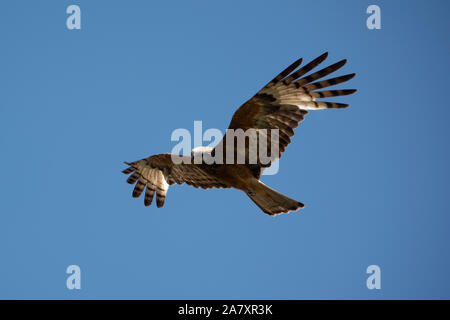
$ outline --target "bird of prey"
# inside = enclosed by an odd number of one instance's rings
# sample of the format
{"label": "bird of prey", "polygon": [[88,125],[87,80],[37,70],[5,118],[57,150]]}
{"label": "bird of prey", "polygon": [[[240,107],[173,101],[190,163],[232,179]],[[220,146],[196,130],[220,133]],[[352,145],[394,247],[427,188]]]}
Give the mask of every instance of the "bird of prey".
{"label": "bird of prey", "polygon": [[[131,174],[126,181],[130,184],[136,184],[131,196],[138,197],[145,191],[144,202],[145,206],[150,206],[156,192],[156,204],[158,208],[163,206],[169,185],[186,183],[197,188],[234,188],[244,191],[257,206],[265,213],[269,215],[275,215],[297,210],[304,207],[303,203],[296,201],[268,187],[259,180],[264,169],[281,156],[290,142],[296,128],[310,110],[345,108],[348,104],[318,101],[316,99],[348,95],[354,93],[355,89],[316,91],[321,89],[347,81],[354,77],[354,73],[323,80],[315,81],[329,75],[343,66],[347,60],[345,59],[313,73],[305,75],[326,59],[328,53],[324,53],[317,58],[301,67],[302,59],[298,59],[278,75],[238,109],[233,115],[228,130],[243,130],[254,129],[260,136],[268,141],[271,157],[269,163],[263,164],[259,156],[255,163],[230,163],[223,161],[217,161],[208,164],[203,161],[199,163],[193,161],[196,152],[215,157],[218,147],[227,148],[227,134],[215,148],[202,147],[194,149],[191,156],[182,156],[183,162],[175,161],[172,154],[158,154],[131,163],[125,162],[129,167],[122,171],[126,174]],[[272,147],[270,132],[278,132],[278,151],[271,152],[276,149]],[[248,140],[240,149],[234,148],[235,155],[242,151],[248,161],[249,149]],[[226,150],[219,158],[224,157]]]}

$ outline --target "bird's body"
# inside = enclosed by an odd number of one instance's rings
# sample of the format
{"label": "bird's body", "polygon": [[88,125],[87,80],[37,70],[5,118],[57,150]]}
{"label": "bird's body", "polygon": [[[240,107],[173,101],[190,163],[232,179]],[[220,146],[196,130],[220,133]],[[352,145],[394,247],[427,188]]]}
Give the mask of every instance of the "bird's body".
{"label": "bird's body", "polygon": [[[139,197],[146,187],[144,205],[150,205],[155,194],[158,207],[162,208],[169,185],[186,183],[198,188],[234,188],[244,191],[266,214],[273,215],[296,210],[303,207],[302,203],[289,198],[266,186],[259,180],[263,170],[282,155],[294,134],[293,130],[310,110],[334,108],[346,108],[347,104],[314,101],[318,98],[347,95],[357,90],[340,90],[318,91],[314,90],[344,82],[352,78],[354,74],[347,75],[322,81],[312,82],[329,74],[343,66],[347,60],[341,61],[305,77],[300,78],[324,60],[328,54],[324,54],[294,72],[301,63],[301,58],[293,63],[238,109],[232,117],[227,133],[219,144],[212,149],[205,148],[195,149],[190,157],[167,154],[156,155],[127,164],[131,167],[124,170],[125,174],[131,174],[126,182],[136,185],[133,192],[133,197]],[[227,134],[239,131],[254,132],[256,139],[266,141],[267,150],[265,154],[269,156],[268,163],[264,161],[259,149],[255,161],[252,162],[252,146],[249,138],[242,144],[238,143],[233,135]],[[215,158],[213,163],[194,161],[198,152]],[[230,164],[227,151],[231,153],[232,162]],[[240,155],[245,161],[239,163]]]}
{"label": "bird's body", "polygon": [[246,165],[237,165],[221,164],[216,165],[203,165],[202,167],[205,172],[214,177],[223,184],[228,187],[235,188],[241,190],[245,190],[249,180],[252,176],[251,172]]}

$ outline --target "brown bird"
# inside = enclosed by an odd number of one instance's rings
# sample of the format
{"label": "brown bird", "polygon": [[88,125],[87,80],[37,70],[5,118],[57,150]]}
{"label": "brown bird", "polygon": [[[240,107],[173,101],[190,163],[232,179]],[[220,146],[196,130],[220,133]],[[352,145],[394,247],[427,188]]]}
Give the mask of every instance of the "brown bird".
{"label": "brown bird", "polygon": [[[330,102],[316,101],[317,98],[323,98],[353,94],[356,89],[314,91],[353,79],[354,73],[325,80],[313,82],[332,73],[340,68],[346,63],[345,59],[318,71],[304,76],[327,58],[327,52],[298,69],[303,59],[296,61],[284,70],[237,110],[233,116],[226,135],[216,147],[195,149],[191,156],[181,156],[169,154],[160,154],[130,163],[125,162],[129,167],[122,172],[129,175],[127,182],[135,185],[132,196],[139,197],[145,189],[144,205],[149,207],[156,192],[156,203],[158,208],[163,206],[169,185],[186,183],[197,188],[236,188],[245,192],[255,204],[267,214],[272,215],[294,211],[304,207],[302,203],[292,199],[268,187],[259,180],[264,169],[281,156],[294,134],[293,130],[302,121],[309,110],[340,108],[348,107],[348,104]],[[266,140],[269,161],[264,161],[258,153],[256,161],[251,162],[252,147],[249,136],[241,146],[233,136],[228,135],[230,129],[255,130],[258,139]],[[214,157],[215,161],[209,164],[205,161],[194,163],[196,152],[204,156]],[[232,146],[232,163],[227,161],[226,155]],[[235,160],[240,156],[244,157],[244,163]]]}

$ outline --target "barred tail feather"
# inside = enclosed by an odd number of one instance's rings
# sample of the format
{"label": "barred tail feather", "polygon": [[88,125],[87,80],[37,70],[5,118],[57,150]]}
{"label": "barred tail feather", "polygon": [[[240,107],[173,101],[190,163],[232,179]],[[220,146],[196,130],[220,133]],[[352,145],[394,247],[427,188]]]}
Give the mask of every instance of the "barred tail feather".
{"label": "barred tail feather", "polygon": [[282,213],[287,213],[291,211],[295,211],[299,209],[304,207],[304,204],[288,197],[270,188],[261,182],[256,180],[256,182],[251,185],[246,191],[247,194],[254,203],[265,213],[269,215],[276,215]]}

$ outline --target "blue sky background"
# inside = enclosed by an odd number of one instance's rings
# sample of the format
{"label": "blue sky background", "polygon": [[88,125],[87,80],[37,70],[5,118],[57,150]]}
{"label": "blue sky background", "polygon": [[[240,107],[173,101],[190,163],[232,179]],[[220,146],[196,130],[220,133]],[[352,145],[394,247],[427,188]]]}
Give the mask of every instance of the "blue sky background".
{"label": "blue sky background", "polygon": [[[0,195],[0,298],[94,298],[207,299],[402,298],[450,298],[449,202],[449,106],[447,101],[449,66],[449,1],[164,1],[6,1],[0,3],[0,66]],[[262,178],[265,183],[307,205],[301,212],[273,217],[263,214],[242,192],[235,190],[198,190],[184,185],[170,188],[164,208],[144,207],[142,198],[131,199],[132,187],[125,183],[122,160],[130,161],[172,150],[171,133],[175,128],[193,129],[193,120],[202,120],[204,128],[226,128],[234,111],[286,66],[299,57],[308,61],[329,50],[328,65],[346,57],[350,61],[338,74],[357,72],[357,77],[343,87],[359,89],[357,94],[337,100],[351,103],[349,109],[312,112],[296,131],[296,136],[280,163],[279,174]],[[66,7],[77,3],[82,9],[82,30],[66,29]],[[382,267],[381,291],[366,289],[366,267],[372,264]],[[66,268],[75,263],[82,269],[82,290],[66,289]],[[366,9],[371,3],[381,6],[382,30],[366,29]]]}

